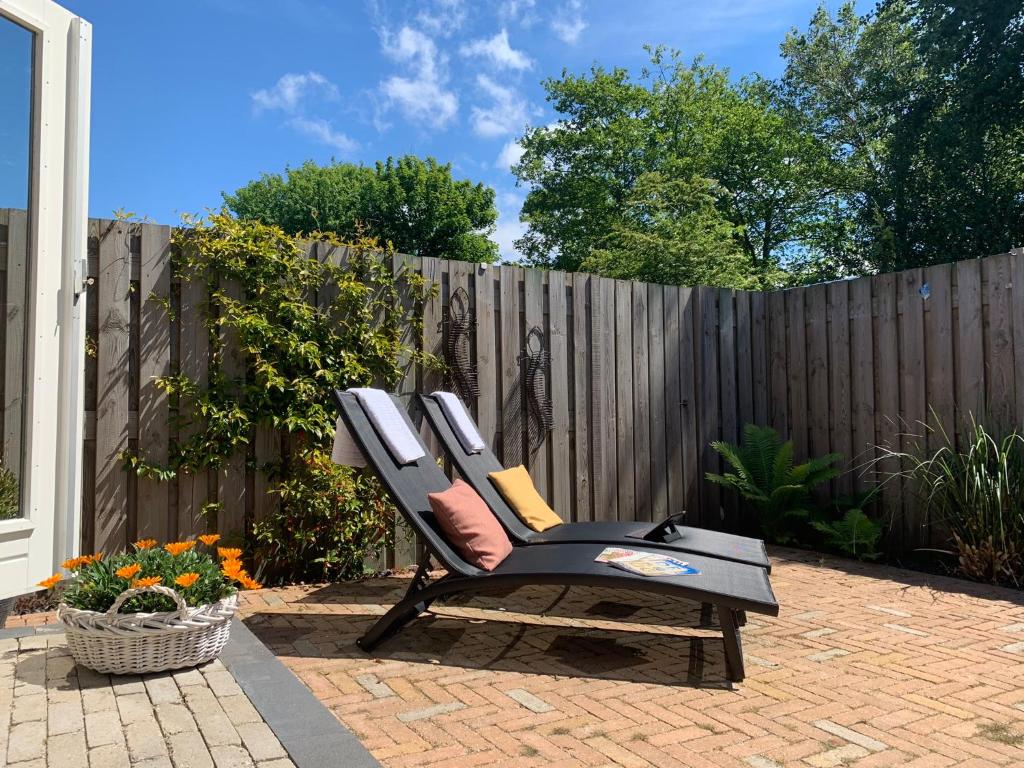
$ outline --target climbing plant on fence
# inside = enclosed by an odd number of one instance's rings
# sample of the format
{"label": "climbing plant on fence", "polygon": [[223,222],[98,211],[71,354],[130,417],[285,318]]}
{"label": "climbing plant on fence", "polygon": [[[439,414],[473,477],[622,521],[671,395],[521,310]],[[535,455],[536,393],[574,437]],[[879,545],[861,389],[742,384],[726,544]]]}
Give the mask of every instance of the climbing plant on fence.
{"label": "climbing plant on fence", "polygon": [[[329,461],[336,417],[332,390],[370,384],[391,388],[402,378],[405,366],[433,362],[427,354],[402,342],[422,337],[422,302],[433,288],[414,272],[392,270],[393,253],[370,238],[344,244],[318,233],[302,241],[273,226],[240,221],[226,214],[215,214],[189,221],[172,235],[173,269],[182,282],[203,283],[208,300],[199,309],[210,344],[209,365],[199,377],[176,371],[155,381],[177,407],[177,435],[166,463],[154,462],[144,455],[126,452],[126,465],[138,475],[168,481],[183,473],[231,470],[242,456],[251,465],[256,461],[250,447],[258,428],[271,428],[280,435],[283,448],[276,460],[253,467],[270,481],[268,492],[279,497],[270,514],[258,521],[246,520],[240,531],[219,531],[242,536],[259,578],[266,580],[330,579],[361,574],[364,560],[388,543],[394,515],[379,485],[369,476]],[[331,246],[336,258],[310,258],[309,241]],[[211,529],[221,505],[217,502],[207,505]]]}

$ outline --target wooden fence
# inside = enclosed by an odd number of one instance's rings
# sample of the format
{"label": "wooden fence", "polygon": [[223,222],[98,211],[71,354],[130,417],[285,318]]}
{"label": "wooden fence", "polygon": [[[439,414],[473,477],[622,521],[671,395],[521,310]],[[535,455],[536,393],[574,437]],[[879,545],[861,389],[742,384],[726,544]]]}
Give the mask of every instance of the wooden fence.
{"label": "wooden fence", "polygon": [[[968,413],[983,414],[990,422],[1008,425],[1024,422],[1024,300],[1013,302],[1013,283],[1022,284],[1023,252],[770,293],[666,286],[510,266],[479,266],[463,262],[399,257],[441,288],[425,307],[423,345],[441,355],[451,296],[466,299],[477,321],[467,343],[481,393],[471,407],[484,435],[507,464],[526,463],[540,491],[566,520],[651,520],[685,508],[692,524],[735,531],[755,528],[748,509],[702,477],[720,466],[711,440],[737,440],[745,423],[770,424],[795,443],[797,457],[840,451],[847,471],[829,490],[841,494],[868,487],[871,479],[852,469],[873,459],[875,444],[906,445],[928,418],[955,433]],[[204,532],[210,524],[223,532],[238,531],[273,508],[266,478],[255,469],[280,451],[280,436],[267,430],[256,435],[248,457],[239,455],[224,472],[163,482],[135,477],[124,470],[119,455],[128,448],[160,460],[178,436],[167,396],[154,387],[152,378],[179,370],[201,379],[207,368],[208,340],[197,311],[203,300],[202,287],[171,278],[169,227],[93,219],[90,232],[87,366],[83,548],[112,550],[142,535],[163,538]],[[879,509],[895,520],[889,543],[896,550],[932,543],[934,534],[910,490],[891,484]],[[542,392],[550,404],[550,430],[540,429],[530,402],[537,381],[524,375],[537,340],[526,341],[536,328],[550,357]],[[402,387],[404,395],[445,385],[441,372],[410,371]],[[401,540],[387,562],[407,564],[412,543]],[[222,505],[215,522],[205,520],[202,506],[215,499]]]}

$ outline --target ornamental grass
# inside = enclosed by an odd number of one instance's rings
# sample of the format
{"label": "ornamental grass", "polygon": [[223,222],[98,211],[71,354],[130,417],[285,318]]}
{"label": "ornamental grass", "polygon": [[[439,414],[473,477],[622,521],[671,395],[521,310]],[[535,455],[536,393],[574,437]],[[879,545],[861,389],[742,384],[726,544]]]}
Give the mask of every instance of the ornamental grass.
{"label": "ornamental grass", "polygon": [[[134,543],[130,551],[108,557],[98,554],[81,556],[67,560],[61,565],[69,574],[57,573],[38,584],[48,589],[59,589],[61,601],[76,609],[105,612],[125,589],[159,585],[164,585],[175,589],[190,607],[210,604],[234,594],[239,589],[258,589],[262,586],[249,576],[239,559],[241,550],[223,550],[232,557],[215,556],[214,547],[220,537],[214,533],[194,540],[170,542],[161,546],[154,539],[144,539]],[[176,607],[172,599],[164,595],[145,593],[134,596],[124,603],[120,613],[174,611]]]}

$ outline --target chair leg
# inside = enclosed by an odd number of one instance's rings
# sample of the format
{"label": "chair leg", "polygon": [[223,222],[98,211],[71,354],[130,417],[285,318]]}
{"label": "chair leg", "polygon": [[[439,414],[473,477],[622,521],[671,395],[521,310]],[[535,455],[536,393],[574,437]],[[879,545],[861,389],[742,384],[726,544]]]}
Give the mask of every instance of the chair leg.
{"label": "chair leg", "polygon": [[737,614],[739,612],[718,605],[717,611],[722,632],[725,652],[727,679],[732,682],[740,682],[745,678],[745,673],[739,624]]}
{"label": "chair leg", "polygon": [[699,627],[709,627],[712,623],[712,618],[713,604],[705,602],[701,604],[700,618]]}
{"label": "chair leg", "polygon": [[[394,606],[369,629],[366,634],[357,640],[357,645],[366,652],[372,652],[380,643],[396,634],[407,624],[429,608],[432,603],[439,595],[422,596],[423,592],[430,586],[428,573],[429,569],[429,554],[425,554],[421,559],[417,570],[403,599]],[[447,580],[447,576],[434,583],[434,588]]]}

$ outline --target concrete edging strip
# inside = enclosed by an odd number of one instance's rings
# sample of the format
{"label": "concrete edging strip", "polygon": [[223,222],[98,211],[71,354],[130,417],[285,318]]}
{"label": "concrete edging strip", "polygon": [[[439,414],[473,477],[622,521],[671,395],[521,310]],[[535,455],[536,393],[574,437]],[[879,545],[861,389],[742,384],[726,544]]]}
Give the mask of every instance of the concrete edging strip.
{"label": "concrete edging strip", "polygon": [[297,768],[379,768],[380,764],[361,743],[255,635],[240,620],[234,619],[230,639],[220,655],[220,659],[280,741]]}

